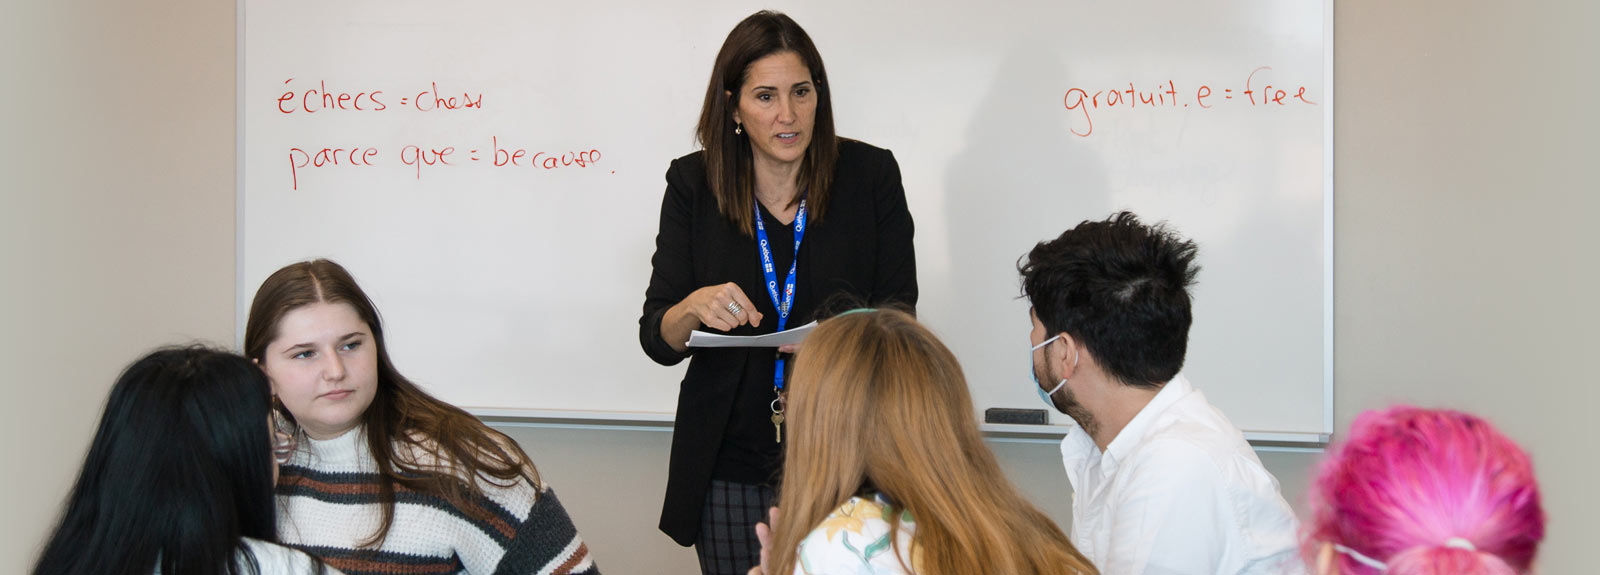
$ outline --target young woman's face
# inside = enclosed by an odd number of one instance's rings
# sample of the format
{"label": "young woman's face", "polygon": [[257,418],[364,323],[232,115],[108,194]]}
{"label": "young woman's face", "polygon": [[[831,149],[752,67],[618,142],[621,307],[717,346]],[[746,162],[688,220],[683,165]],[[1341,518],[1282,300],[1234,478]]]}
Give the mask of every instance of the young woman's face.
{"label": "young woman's face", "polygon": [[359,425],[361,417],[374,398],[377,387],[377,352],[370,328],[349,304],[317,302],[288,312],[279,322],[275,339],[269,343],[260,363],[271,381],[274,393],[310,437],[321,440],[337,437]]}

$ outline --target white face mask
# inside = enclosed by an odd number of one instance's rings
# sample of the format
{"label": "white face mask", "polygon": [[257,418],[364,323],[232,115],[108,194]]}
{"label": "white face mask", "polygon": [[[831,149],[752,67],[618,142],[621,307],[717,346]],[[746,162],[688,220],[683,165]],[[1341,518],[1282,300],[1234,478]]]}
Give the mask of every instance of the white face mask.
{"label": "white face mask", "polygon": [[1339,544],[1333,544],[1333,549],[1337,552],[1351,557],[1354,561],[1377,570],[1381,573],[1387,571],[1387,565],[1382,562],[1365,555],[1349,547]]}
{"label": "white face mask", "polygon": [[[1036,367],[1032,359],[1032,353],[1042,348],[1060,338],[1060,333],[1032,347],[1030,351],[1030,378],[1042,401],[1053,409],[1058,409],[1051,397],[1066,384],[1067,378],[1061,379],[1054,388],[1047,392],[1042,389],[1039,384]],[[1078,360],[1076,352],[1073,367],[1076,368]]]}
{"label": "white face mask", "polygon": [[[1387,565],[1383,562],[1361,553],[1344,545],[1335,543],[1331,545],[1336,552],[1347,556],[1359,563],[1377,570],[1381,573],[1387,572]],[[1472,552],[1477,552],[1475,545],[1467,539],[1458,537],[1453,537],[1446,540],[1440,547],[1460,549]]]}

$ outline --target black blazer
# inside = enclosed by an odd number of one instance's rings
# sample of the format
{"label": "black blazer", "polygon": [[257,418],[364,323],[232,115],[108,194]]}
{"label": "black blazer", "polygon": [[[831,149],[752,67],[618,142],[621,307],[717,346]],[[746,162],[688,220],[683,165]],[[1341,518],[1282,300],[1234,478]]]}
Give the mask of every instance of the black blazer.
{"label": "black blazer", "polygon": [[[744,325],[729,334],[750,335],[775,332],[777,314],[765,289],[755,239],[745,235],[718,212],[716,200],[707,182],[702,151],[674,160],[666,174],[667,188],[663,202],[652,272],[640,322],[640,341],[645,352],[656,362],[669,366],[692,357],[680,386],[666,495],[659,527],[681,545],[691,546],[698,536],[701,510],[730,417],[735,392],[743,382],[746,364],[754,354],[772,354],[771,349],[709,348],[677,353],[661,338],[660,324],[665,311],[701,287],[734,281],[765,317],[759,329]],[[797,277],[797,299],[787,327],[797,327],[814,319],[815,309],[803,309],[798,295],[805,292],[812,308],[841,293],[876,306],[890,302],[913,308],[918,297],[913,246],[913,225],[896,161],[889,151],[843,138],[830,200],[823,218],[807,224]]]}

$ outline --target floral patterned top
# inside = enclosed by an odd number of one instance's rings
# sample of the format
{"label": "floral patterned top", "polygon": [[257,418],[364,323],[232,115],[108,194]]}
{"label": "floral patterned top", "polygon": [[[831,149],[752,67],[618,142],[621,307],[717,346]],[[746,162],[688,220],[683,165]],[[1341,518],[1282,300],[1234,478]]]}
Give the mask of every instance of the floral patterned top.
{"label": "floral patterned top", "polygon": [[[794,575],[873,575],[906,574],[908,565],[916,572],[919,554],[911,547],[915,525],[909,512],[896,509],[879,494],[871,498],[853,497],[833,512],[801,541]],[[899,529],[893,535],[887,518],[899,513]],[[897,543],[891,545],[891,535],[897,539]]]}

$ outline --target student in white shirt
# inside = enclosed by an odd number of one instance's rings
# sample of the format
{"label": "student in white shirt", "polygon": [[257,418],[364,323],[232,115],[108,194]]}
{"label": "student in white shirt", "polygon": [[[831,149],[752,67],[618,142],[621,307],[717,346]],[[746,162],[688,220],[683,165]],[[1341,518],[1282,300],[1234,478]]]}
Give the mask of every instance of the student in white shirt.
{"label": "student in white shirt", "polygon": [[1024,292],[1031,302],[1033,371],[1041,399],[1077,422],[1060,447],[1074,499],[1070,540],[1106,575],[1298,575],[1306,572],[1297,555],[1297,523],[1275,480],[1265,469],[1239,431],[1181,375],[1191,318],[1189,287],[1197,276],[1196,247],[1161,225],[1144,226],[1133,213],[1121,212],[1103,221],[1085,221],[1056,239],[1038,244],[1020,265]]}

